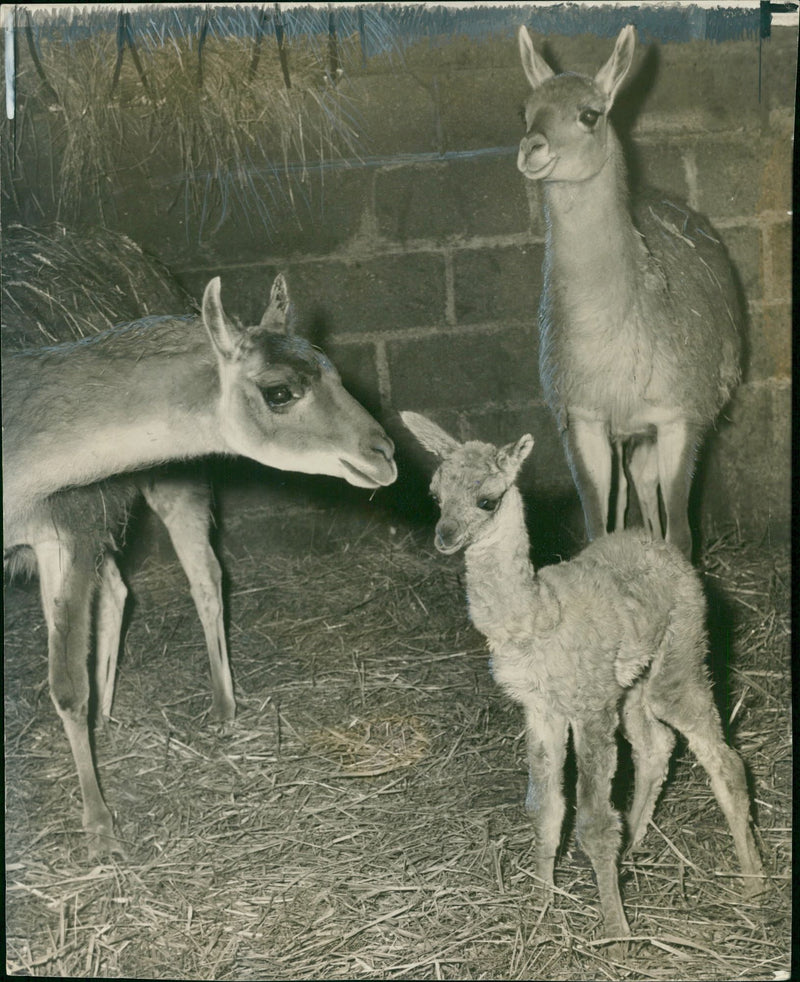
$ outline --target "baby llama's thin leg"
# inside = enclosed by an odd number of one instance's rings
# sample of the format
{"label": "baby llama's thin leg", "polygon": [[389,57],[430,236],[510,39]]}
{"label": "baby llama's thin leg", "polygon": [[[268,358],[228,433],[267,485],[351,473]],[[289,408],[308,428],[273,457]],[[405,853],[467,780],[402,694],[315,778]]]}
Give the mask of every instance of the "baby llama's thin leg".
{"label": "baby llama's thin leg", "polygon": [[744,766],[737,752],[725,743],[719,718],[703,666],[694,666],[673,662],[667,670],[652,680],[648,700],[654,712],[663,720],[685,735],[696,758],[708,773],[715,796],[729,824],[743,875],[746,896],[756,896],[765,890],[763,868],[750,825],[750,802]]}
{"label": "baby llama's thin leg", "polygon": [[579,842],[591,860],[596,875],[604,924],[604,935],[611,937],[628,937],[630,930],[623,908],[619,888],[618,860],[621,836],[619,818],[610,801],[611,783],[616,770],[617,758],[615,735],[617,724],[616,710],[610,708],[603,713],[588,720],[572,723],[578,771],[576,830]]}
{"label": "baby llama's thin leg", "polygon": [[554,881],[554,864],[561,836],[565,806],[562,789],[568,733],[568,724],[565,718],[545,715],[540,704],[534,707],[526,707],[526,730],[529,779],[526,808],[534,823],[536,839],[536,874],[542,881],[542,888],[545,899],[549,899]]}
{"label": "baby llama's thin leg", "polygon": [[662,786],[667,774],[670,759],[675,743],[675,735],[670,728],[657,720],[647,703],[646,694],[646,682],[638,682],[626,695],[622,710],[624,730],[631,745],[635,774],[635,794],[628,817],[630,840],[628,849],[634,849],[644,837]]}

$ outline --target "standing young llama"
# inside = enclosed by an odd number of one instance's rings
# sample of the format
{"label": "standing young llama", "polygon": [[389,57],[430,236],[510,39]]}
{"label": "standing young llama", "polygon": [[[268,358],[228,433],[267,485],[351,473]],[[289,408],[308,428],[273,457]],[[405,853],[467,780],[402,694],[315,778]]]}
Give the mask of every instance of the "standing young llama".
{"label": "standing young llama", "polygon": [[635,791],[628,821],[632,847],[643,839],[666,774],[675,739],[671,726],[685,735],[695,756],[709,774],[713,791],[731,829],[748,895],[763,891],[763,871],[750,826],[750,804],[742,760],[725,742],[704,666],[706,647],[704,590],[692,567],[676,548],[639,530],[621,531],[592,543],[573,560],[536,571],[529,559],[529,541],[516,477],[534,442],[529,434],[501,449],[475,440],[462,445],[422,415],[406,411],[400,416],[422,445],[441,459],[430,488],[442,509],[435,536],[436,549],[448,555],[465,547],[467,597],[471,621],[488,638],[495,681],[525,709],[529,776],[527,806],[536,827],[537,874],[547,890],[551,886],[564,813],[562,781],[568,731],[571,727],[578,767],[576,832],[596,872],[606,935],[625,938],[630,932],[620,898],[617,863],[621,837],[619,818],[610,801],[611,782],[616,769],[616,734],[620,706],[635,765]]}
{"label": "standing young llama", "polygon": [[570,73],[556,75],[535,49],[524,25],[518,35],[523,68],[534,91],[525,105],[526,133],[519,146],[517,166],[527,179],[542,182],[546,229],[544,284],[540,305],[540,375],[545,397],[555,416],[583,508],[589,539],[605,534],[608,524],[614,451],[619,464],[615,527],[623,528],[628,492],[624,461],[627,444],[629,476],[635,488],[646,527],[660,537],[662,505],[666,538],[691,555],[688,500],[696,454],[704,436],[740,380],[742,310],[731,265],[721,244],[710,235],[697,214],[658,195],[630,201],[621,146],[607,118],[616,95],[631,66],[635,41],[633,26],[623,28],[610,58],[593,79]]}

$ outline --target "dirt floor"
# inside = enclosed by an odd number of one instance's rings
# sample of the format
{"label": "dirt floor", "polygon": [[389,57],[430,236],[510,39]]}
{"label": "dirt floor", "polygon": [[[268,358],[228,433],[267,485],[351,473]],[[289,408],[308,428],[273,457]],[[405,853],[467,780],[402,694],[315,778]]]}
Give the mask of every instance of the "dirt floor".
{"label": "dirt floor", "polygon": [[[229,635],[238,704],[238,719],[226,734],[208,720],[209,690],[205,644],[180,567],[162,550],[145,556],[128,577],[135,599],[120,661],[113,721],[95,737],[102,785],[130,851],[130,861],[91,866],[80,830],[80,798],[69,748],[47,692],[46,638],[35,581],[6,587],[6,875],[7,970],[10,974],[215,979],[405,978],[436,979],[772,979],[789,978],[792,767],[788,548],[723,537],[706,549],[701,562],[711,599],[712,669],[727,731],[748,765],[770,891],[762,906],[742,901],[732,841],[704,774],[681,743],[642,851],[621,866],[623,897],[636,939],[625,953],[595,939],[599,911],[592,870],[567,828],[554,905],[544,907],[533,890],[534,843],[523,807],[526,783],[522,714],[493,685],[483,642],[467,621],[460,557],[444,558],[432,549],[431,529],[415,530],[376,522],[342,535],[332,514],[321,512],[300,534],[302,549],[255,540],[223,555],[228,577]],[[624,806],[631,776],[623,754],[616,796]]]}

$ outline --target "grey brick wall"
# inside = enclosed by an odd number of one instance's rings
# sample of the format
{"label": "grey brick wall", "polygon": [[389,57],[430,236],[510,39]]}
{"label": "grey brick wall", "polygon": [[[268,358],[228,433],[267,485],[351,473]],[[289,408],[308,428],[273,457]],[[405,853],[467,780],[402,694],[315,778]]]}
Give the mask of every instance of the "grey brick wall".
{"label": "grey brick wall", "polygon": [[[402,64],[375,57],[358,77],[343,82],[362,141],[363,158],[343,167],[309,171],[292,205],[276,201],[269,230],[235,207],[213,234],[188,230],[174,205],[175,188],[167,173],[161,185],[142,188],[131,182],[117,197],[116,225],[162,257],[198,295],[209,276],[222,274],[225,307],[247,320],[259,317],[275,270],[286,268],[304,327],[322,333],[347,382],[403,442],[394,412],[408,408],[430,413],[459,434],[507,441],[530,429],[537,446],[527,478],[532,500],[557,501],[566,522],[574,521],[577,503],[552,420],[543,406],[537,374],[536,310],[541,286],[543,227],[537,187],[524,181],[515,167],[515,148],[522,130],[518,112],[527,92],[514,39],[454,39],[409,47]],[[709,441],[702,469],[702,519],[707,528],[735,521],[750,535],[785,534],[789,526],[792,148],[797,30],[777,27],[763,44],[760,94],[758,40],[670,43],[639,48],[633,76],[615,111],[624,142],[630,147],[633,179],[658,186],[706,213],[730,250],[746,294],[750,319],[746,379]],[[582,36],[545,38],[549,56],[562,68],[594,73],[611,52],[612,40]]]}

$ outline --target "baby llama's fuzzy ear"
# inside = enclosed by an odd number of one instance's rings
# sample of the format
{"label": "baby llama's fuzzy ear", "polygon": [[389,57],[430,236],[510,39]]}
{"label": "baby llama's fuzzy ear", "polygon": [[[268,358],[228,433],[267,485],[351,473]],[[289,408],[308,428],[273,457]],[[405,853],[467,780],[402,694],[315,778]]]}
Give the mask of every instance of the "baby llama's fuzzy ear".
{"label": "baby llama's fuzzy ear", "polygon": [[498,465],[511,482],[515,479],[522,465],[530,454],[534,444],[533,437],[529,434],[525,434],[517,441],[504,446],[498,451],[497,460]]}
{"label": "baby llama's fuzzy ear", "polygon": [[439,458],[444,459],[460,447],[460,443],[448,434],[435,423],[422,415],[411,411],[402,411],[400,415],[403,422],[414,435],[425,449],[433,453]]}

